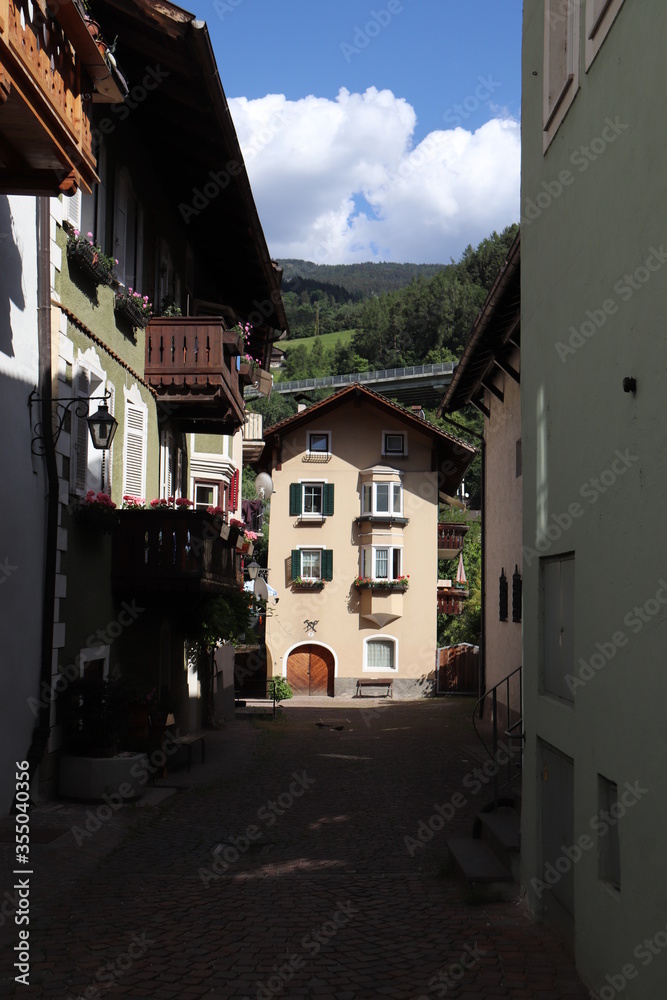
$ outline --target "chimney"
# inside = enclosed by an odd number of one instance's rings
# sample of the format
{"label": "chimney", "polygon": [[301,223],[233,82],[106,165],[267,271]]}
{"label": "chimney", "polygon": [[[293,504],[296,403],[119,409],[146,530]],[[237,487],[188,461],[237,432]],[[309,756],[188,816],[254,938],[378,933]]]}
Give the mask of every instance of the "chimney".
{"label": "chimney", "polygon": [[425,420],[425,413],[423,408],[421,404],[411,406],[412,414],[416,417],[420,419]]}

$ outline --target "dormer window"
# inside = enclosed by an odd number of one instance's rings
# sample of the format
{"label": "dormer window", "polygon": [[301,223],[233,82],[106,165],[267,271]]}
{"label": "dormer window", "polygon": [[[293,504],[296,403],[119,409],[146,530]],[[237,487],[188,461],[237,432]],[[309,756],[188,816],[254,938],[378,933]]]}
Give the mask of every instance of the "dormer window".
{"label": "dormer window", "polygon": [[326,453],[330,452],[330,437],[328,432],[316,431],[318,432],[309,432],[308,437],[308,451],[312,453]]}

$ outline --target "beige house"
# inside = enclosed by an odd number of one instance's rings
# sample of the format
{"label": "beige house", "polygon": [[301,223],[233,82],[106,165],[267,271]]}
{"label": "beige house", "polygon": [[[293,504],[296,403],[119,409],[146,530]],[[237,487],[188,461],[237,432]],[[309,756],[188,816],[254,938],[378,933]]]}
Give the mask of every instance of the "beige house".
{"label": "beige house", "polygon": [[429,694],[433,691],[436,642],[437,531],[439,492],[454,493],[475,453],[475,449],[365,387],[354,384],[265,431],[265,463],[273,479],[269,549],[270,582],[279,594],[275,613],[267,619],[267,676],[285,676],[297,694],[355,695],[359,681],[392,681],[393,695],[407,697]]}

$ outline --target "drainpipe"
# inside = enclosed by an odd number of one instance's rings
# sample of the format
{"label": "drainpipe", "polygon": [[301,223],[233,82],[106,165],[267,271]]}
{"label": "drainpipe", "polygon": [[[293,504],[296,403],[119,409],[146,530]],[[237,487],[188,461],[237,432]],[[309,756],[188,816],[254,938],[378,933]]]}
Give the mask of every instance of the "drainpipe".
{"label": "drainpipe", "polygon": [[[53,431],[51,335],[50,238],[50,198],[38,197],[37,202],[36,233],[37,237],[37,297],[39,392],[42,401],[40,418],[42,423],[47,494],[46,524],[42,608],[40,695],[51,687],[58,516],[58,478]],[[50,733],[51,703],[41,695],[39,715],[26,756],[29,766],[31,786],[47,747]]]}

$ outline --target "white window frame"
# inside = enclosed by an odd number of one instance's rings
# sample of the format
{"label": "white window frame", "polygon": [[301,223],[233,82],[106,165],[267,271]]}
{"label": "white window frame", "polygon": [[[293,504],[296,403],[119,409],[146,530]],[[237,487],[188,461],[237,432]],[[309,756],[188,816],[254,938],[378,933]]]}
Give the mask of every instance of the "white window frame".
{"label": "white window frame", "polygon": [[[323,513],[324,501],[324,486],[328,483],[328,479],[310,478],[306,479],[299,479],[298,482],[301,488],[301,514],[297,516],[302,520],[323,520],[328,516]],[[309,486],[317,486],[321,487],[321,512],[305,512],[305,489]]]}
{"label": "white window frame", "polygon": [[[200,509],[206,510],[210,506],[219,506],[219,488],[220,484],[212,481],[200,479],[195,479],[193,485],[193,493],[192,498],[195,510]],[[212,488],[213,492],[213,501],[209,504],[198,504],[196,499],[197,489],[198,486]]]}
{"label": "white window frame", "polygon": [[[332,451],[331,442],[331,432],[327,430],[309,430],[307,433],[307,454],[310,456],[330,456]],[[327,448],[323,451],[319,449],[311,449],[311,436],[326,436],[327,440]]]}
{"label": "white window frame", "polygon": [[[399,666],[399,644],[398,640],[395,636],[384,634],[371,636],[364,638],[363,655],[363,662],[362,671],[365,673],[379,673],[394,674],[398,672]],[[369,644],[377,643],[380,642],[389,642],[393,643],[393,667],[376,667],[368,665],[368,654]]]}
{"label": "white window frame", "polygon": [[[361,491],[361,508],[362,516],[364,515],[389,519],[398,516],[403,516],[404,504],[404,494],[403,485],[400,481],[394,480],[384,480],[380,481],[375,480],[371,481],[363,481]],[[389,511],[378,511],[377,506],[377,486],[388,486],[389,492]],[[366,488],[370,487],[371,497],[371,502],[370,509],[367,509],[366,502]],[[400,501],[397,508],[395,504],[395,487],[398,487],[400,491]]]}
{"label": "white window frame", "polygon": [[[146,494],[147,443],[148,407],[135,382],[129,390],[124,385],[124,425],[123,456],[123,484],[122,495],[132,495],[147,499]],[[134,429],[130,432],[128,416],[130,409],[140,410],[142,415],[141,444],[141,468],[140,472],[141,488],[137,493],[134,485],[130,486],[127,481],[128,475],[127,463],[128,451],[128,439],[131,434],[134,438],[139,436]]]}
{"label": "white window frame", "polygon": [[[382,449],[381,451],[382,457],[401,458],[408,456],[408,439],[407,432],[400,430],[383,430],[382,435]],[[403,441],[403,448],[401,451],[387,450],[387,438],[390,436],[402,437]]]}
{"label": "white window frame", "polygon": [[[297,546],[299,553],[299,575],[301,579],[314,582],[318,582],[323,580],[322,571],[322,554],[326,546],[310,545],[307,546]],[[303,572],[303,556],[306,552],[311,553],[311,552],[319,554],[319,576],[306,576]]]}
{"label": "white window frame", "polygon": [[[384,581],[393,581],[404,575],[403,570],[403,546],[389,543],[385,544],[374,544],[362,546],[360,550],[360,576],[365,579]],[[377,550],[387,550],[387,563],[389,576],[385,577],[376,576],[377,556]],[[398,553],[399,567],[398,577],[394,575],[394,553]],[[371,573],[367,573],[366,568],[370,558]]]}
{"label": "white window frame", "polygon": [[[543,72],[543,152],[546,152],[575,97],[580,85],[580,2],[573,4],[564,0],[544,0],[544,49]],[[565,51],[565,75],[561,82],[557,94],[552,92],[558,70],[555,59],[560,49]]]}
{"label": "white window frame", "polygon": [[585,68],[587,72],[592,64],[625,0],[588,0],[586,8]]}
{"label": "white window frame", "polygon": [[[89,401],[88,412],[81,416],[77,413],[78,406],[71,408],[75,411],[71,436],[70,487],[73,494],[83,496],[90,490],[109,492],[111,487],[112,448],[108,453],[94,448],[90,436],[87,419],[90,414],[95,412],[103,401],[107,390],[107,373],[101,366],[99,358],[92,348],[84,353],[79,350],[72,382],[74,396],[85,396]],[[81,460],[85,465],[85,482],[78,486],[77,481]],[[113,415],[113,398],[106,402],[110,404],[109,409]],[[85,448],[83,460],[79,452]],[[85,388],[80,380],[85,376]]]}
{"label": "white window frame", "polygon": [[103,680],[107,680],[109,675],[110,651],[110,644],[103,644],[96,647],[85,647],[81,649],[78,657],[79,661],[80,677],[83,678],[85,674],[85,666],[90,663],[99,660],[103,660]]}

